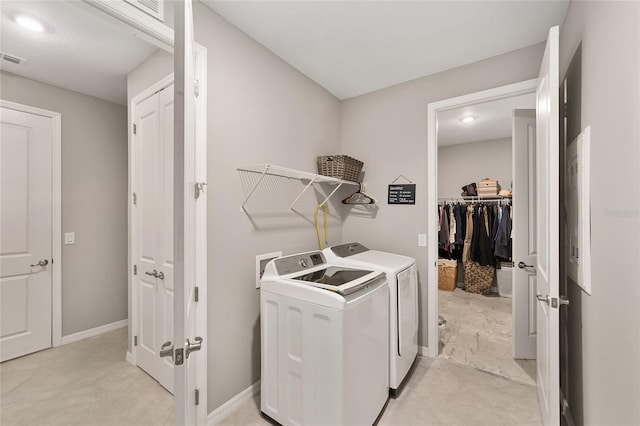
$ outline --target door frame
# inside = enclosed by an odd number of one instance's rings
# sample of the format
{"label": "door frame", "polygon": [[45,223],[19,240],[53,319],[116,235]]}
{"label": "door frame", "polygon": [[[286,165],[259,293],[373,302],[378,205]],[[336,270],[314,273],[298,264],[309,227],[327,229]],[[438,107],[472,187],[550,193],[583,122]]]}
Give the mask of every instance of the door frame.
{"label": "door frame", "polygon": [[437,130],[437,113],[455,108],[531,93],[536,93],[538,78],[533,79],[430,103],[427,107],[427,202],[427,227],[428,231],[427,266],[427,320],[428,334],[426,352],[427,356],[433,358],[438,356],[439,347],[438,310],[437,231],[437,225],[438,221],[436,217],[438,197]]}
{"label": "door frame", "polygon": [[52,272],[52,316],[51,320],[52,338],[51,346],[56,347],[62,344],[62,248],[61,177],[61,113],[18,103],[6,100],[0,99],[0,106],[5,108],[50,118],[52,122],[52,216],[52,260],[51,264]]}

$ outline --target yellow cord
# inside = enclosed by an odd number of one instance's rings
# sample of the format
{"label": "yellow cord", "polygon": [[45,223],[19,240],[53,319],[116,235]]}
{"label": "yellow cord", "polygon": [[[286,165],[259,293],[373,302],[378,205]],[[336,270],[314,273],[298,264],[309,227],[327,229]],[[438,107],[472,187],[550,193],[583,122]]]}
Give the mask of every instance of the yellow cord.
{"label": "yellow cord", "polygon": [[320,250],[323,250],[323,246],[318,218],[318,213],[320,208],[323,207],[324,209],[324,238],[326,243],[328,243],[328,209],[326,204],[322,205],[318,204],[315,209],[314,216],[317,234],[318,241]]}

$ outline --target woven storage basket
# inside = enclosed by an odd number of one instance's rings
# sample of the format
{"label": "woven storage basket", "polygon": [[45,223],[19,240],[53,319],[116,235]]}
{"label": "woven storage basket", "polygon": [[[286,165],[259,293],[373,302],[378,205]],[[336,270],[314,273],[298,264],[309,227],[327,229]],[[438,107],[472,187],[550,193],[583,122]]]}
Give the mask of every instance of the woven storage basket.
{"label": "woven storage basket", "polygon": [[439,259],[438,262],[438,286],[439,290],[454,291],[456,287],[457,263],[455,260]]}
{"label": "woven storage basket", "polygon": [[345,155],[331,155],[327,156],[318,156],[317,161],[318,173],[324,176],[332,177],[349,181],[358,182],[363,165],[363,162],[360,161]]}
{"label": "woven storage basket", "polygon": [[489,295],[491,292],[491,288],[495,272],[495,269],[493,265],[481,266],[478,262],[468,261],[464,263],[464,290],[468,292],[485,295]]}

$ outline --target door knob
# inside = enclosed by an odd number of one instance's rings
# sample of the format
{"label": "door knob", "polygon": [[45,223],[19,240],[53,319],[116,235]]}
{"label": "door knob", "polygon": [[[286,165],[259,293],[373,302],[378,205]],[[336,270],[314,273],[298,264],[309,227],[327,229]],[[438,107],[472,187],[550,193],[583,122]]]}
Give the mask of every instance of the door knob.
{"label": "door knob", "polygon": [[535,266],[533,265],[528,265],[521,261],[518,263],[518,267],[521,269],[528,268],[532,268]]}
{"label": "door knob", "polygon": [[159,354],[160,357],[171,357],[172,361],[174,358],[174,349],[173,345],[171,341],[166,341],[168,342],[163,343]]}
{"label": "door knob", "polygon": [[165,277],[163,272],[158,272],[158,271],[154,269],[154,270],[150,272],[148,271],[145,272],[145,274],[151,276],[164,280]]}
{"label": "door knob", "polygon": [[544,296],[540,294],[536,294],[536,297],[538,301],[544,302],[548,304],[549,304],[550,298],[550,296],[548,295]]}
{"label": "door knob", "polygon": [[37,263],[29,265],[32,267],[40,266],[41,267],[47,266],[49,262],[48,259],[43,259],[37,262]]}
{"label": "door knob", "polygon": [[193,343],[190,342],[188,338],[186,341],[185,350],[185,357],[188,359],[190,353],[195,351],[199,351],[201,348],[201,346],[203,339],[202,337],[195,337],[195,342]]}

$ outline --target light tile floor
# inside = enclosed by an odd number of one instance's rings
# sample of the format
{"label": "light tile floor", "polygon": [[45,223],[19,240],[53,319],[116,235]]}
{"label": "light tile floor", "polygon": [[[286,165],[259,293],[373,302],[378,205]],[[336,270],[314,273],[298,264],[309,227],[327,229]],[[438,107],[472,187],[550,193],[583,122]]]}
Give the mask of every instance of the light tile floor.
{"label": "light tile floor", "polygon": [[453,292],[439,290],[439,314],[445,317],[448,323],[440,335],[440,356],[451,361],[495,374],[522,383],[535,386],[535,360],[513,360],[512,355],[512,299],[500,297],[484,296],[466,292],[458,288]]}
{"label": "light tile floor", "polygon": [[0,422],[1,426],[62,425],[150,425],[173,425],[173,396],[143,371],[125,362],[127,343],[127,330],[124,328],[74,343],[42,351],[0,364]]}
{"label": "light tile floor", "polygon": [[[397,399],[390,399],[379,421],[379,425],[417,426],[429,425],[541,425],[536,388],[455,363],[442,358],[435,359],[420,358],[405,387]],[[271,425],[260,414],[259,395],[245,403],[235,412],[221,422],[220,426],[240,426]]]}
{"label": "light tile floor", "polygon": [[[130,366],[124,359],[126,348],[126,328],[75,343],[40,352],[0,364],[0,422],[1,426],[52,425],[136,425],[172,425],[173,397],[149,376],[138,368]],[[535,387],[462,365],[441,356],[435,360],[420,357],[405,387],[397,399],[390,399],[379,421],[381,425],[541,425]],[[222,421],[221,425],[270,425],[260,414],[258,396],[243,404],[238,410]]]}

